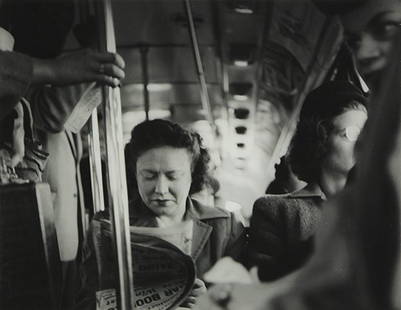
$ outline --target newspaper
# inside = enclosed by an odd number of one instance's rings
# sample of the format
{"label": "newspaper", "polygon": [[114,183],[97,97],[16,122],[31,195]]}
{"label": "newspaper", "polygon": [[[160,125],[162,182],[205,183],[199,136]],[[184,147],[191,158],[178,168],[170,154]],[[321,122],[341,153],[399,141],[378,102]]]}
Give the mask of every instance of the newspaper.
{"label": "newspaper", "polygon": [[93,111],[97,106],[101,104],[102,100],[102,95],[101,88],[93,81],[85,91],[68,118],[64,126],[66,130],[70,131],[74,133],[78,133],[82,128],[88,120],[91,115]]}
{"label": "newspaper", "polygon": [[173,227],[164,228],[156,227],[141,227],[131,226],[130,229],[131,233],[143,235],[152,236],[159,238],[171,243],[184,252],[185,254],[190,255],[191,253],[192,242],[193,220],[189,221],[186,221]]}
{"label": "newspaper", "polygon": [[[191,257],[185,253],[182,249],[189,251],[192,237],[192,221],[171,229],[131,227],[131,247],[132,251],[135,309],[142,310],[161,310],[174,309],[183,302],[191,291],[195,278],[195,266]],[[105,220],[93,220],[94,241],[99,273],[100,290],[96,292],[97,310],[110,310],[117,309],[116,302],[116,285],[117,267],[112,249],[110,222]]]}

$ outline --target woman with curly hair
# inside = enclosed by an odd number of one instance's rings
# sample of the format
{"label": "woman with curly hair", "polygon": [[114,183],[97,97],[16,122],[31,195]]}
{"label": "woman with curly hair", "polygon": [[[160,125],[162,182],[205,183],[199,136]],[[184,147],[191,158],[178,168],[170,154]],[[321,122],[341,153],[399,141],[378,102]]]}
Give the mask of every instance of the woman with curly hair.
{"label": "woman with curly hair", "polygon": [[192,221],[192,242],[190,252],[196,267],[197,277],[191,294],[182,306],[192,307],[198,297],[206,291],[206,286],[202,280],[204,273],[210,269],[221,257],[230,256],[239,260],[245,241],[244,227],[241,222],[232,214],[224,210],[203,205],[197,201],[190,198],[190,195],[201,190],[207,181],[207,171],[210,158],[208,152],[202,145],[201,137],[197,133],[186,130],[179,125],[166,120],[156,119],[138,124],[132,131],[131,138],[125,149],[127,181],[130,204],[130,225],[145,227],[172,227],[187,221]]}
{"label": "woman with curly hair", "polygon": [[201,279],[204,273],[217,262],[217,260],[225,256],[239,258],[244,242],[244,232],[243,225],[230,213],[221,209],[202,205],[198,201],[190,199],[190,195],[201,190],[207,181],[207,171],[210,158],[208,152],[202,145],[201,137],[197,133],[186,130],[177,124],[165,120],[157,119],[139,124],[133,129],[131,139],[126,148],[127,176],[132,215],[130,221],[133,226],[147,226],[166,227],[173,226],[187,220],[193,220],[191,256],[194,260],[197,272],[197,278],[190,303],[195,301],[196,297],[205,291],[205,286]]}
{"label": "woman with curly hair", "polygon": [[311,92],[307,97],[302,108],[298,125],[290,147],[289,156],[291,167],[299,179],[308,183],[305,187],[298,191],[283,195],[266,195],[255,202],[250,223],[250,238],[248,262],[250,267],[257,266],[260,279],[264,281],[271,281],[286,275],[302,266],[312,253],[314,235],[320,220],[322,211],[321,206],[323,201],[343,189],[346,183],[349,172],[355,163],[354,154],[354,146],[360,132],[367,118],[366,99],[360,91],[350,83],[343,81],[335,81],[323,85]]}
{"label": "woman with curly hair", "polygon": [[[210,158],[208,152],[202,145],[201,137],[197,133],[186,130],[179,125],[166,120],[156,119],[138,124],[132,131],[130,141],[125,148],[128,193],[130,205],[130,226],[143,227],[158,227],[165,228],[177,226],[185,222],[192,221],[192,236],[187,236],[191,241],[188,251],[193,260],[196,267],[196,278],[192,291],[181,307],[190,308],[195,304],[197,298],[206,291],[206,287],[202,279],[205,272],[209,270],[219,259],[225,256],[230,256],[235,259],[239,259],[245,243],[245,236],[243,224],[232,214],[222,209],[205,206],[190,198],[191,194],[200,191],[207,180],[207,171]],[[75,309],[93,309],[95,301],[93,291],[97,289],[101,280],[97,280],[96,258],[90,237],[85,248],[83,266],[84,270],[82,288],[78,305]]]}
{"label": "woman with curly hair", "polygon": [[[126,146],[125,150],[127,179],[128,190],[131,207],[141,204],[141,201],[147,203],[147,198],[145,193],[140,193],[143,186],[150,179],[145,177],[145,174],[138,170],[138,165],[142,167],[142,160],[148,156],[141,157],[150,150],[150,153],[161,153],[166,160],[171,153],[185,155],[189,156],[190,171],[186,171],[187,173],[186,177],[192,177],[189,179],[183,179],[186,184],[181,184],[185,189],[184,193],[191,195],[202,190],[204,186],[208,181],[208,176],[207,172],[210,159],[209,153],[202,145],[201,137],[197,133],[185,130],[177,124],[172,123],[166,120],[156,119],[139,124],[133,129],[130,141]],[[173,156],[172,161],[180,166],[184,163],[177,160],[183,158]],[[159,212],[154,210],[156,214]],[[181,198],[186,199],[186,196]]]}

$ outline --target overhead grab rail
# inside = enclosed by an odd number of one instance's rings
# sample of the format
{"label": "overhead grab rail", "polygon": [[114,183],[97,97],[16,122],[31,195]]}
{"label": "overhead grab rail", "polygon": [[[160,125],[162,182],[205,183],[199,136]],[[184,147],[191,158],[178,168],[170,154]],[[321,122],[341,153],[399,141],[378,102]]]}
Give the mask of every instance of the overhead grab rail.
{"label": "overhead grab rail", "polygon": [[[117,253],[119,288],[119,294],[118,304],[120,310],[129,310],[134,309],[134,290],[130,236],[129,221],[128,200],[125,167],[124,149],[122,123],[121,101],[120,88],[112,88],[108,86],[103,88],[104,103],[107,162],[108,187],[109,191],[109,207],[111,215],[114,246]],[[116,44],[112,11],[111,0],[96,1],[97,7],[97,15],[99,18],[100,37],[101,50],[116,53]]]}

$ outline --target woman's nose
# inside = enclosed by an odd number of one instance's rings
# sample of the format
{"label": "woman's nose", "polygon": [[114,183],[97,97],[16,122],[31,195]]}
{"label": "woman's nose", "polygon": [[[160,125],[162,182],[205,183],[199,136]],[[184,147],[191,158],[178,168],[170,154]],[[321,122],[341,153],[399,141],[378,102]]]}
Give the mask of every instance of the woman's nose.
{"label": "woman's nose", "polygon": [[358,60],[365,60],[373,58],[380,56],[381,53],[380,48],[380,42],[377,41],[372,35],[372,34],[365,32],[361,34],[359,43],[358,48],[356,54]]}
{"label": "woman's nose", "polygon": [[157,182],[155,188],[155,192],[159,194],[164,194],[168,192],[168,182],[166,178],[162,175],[158,177]]}

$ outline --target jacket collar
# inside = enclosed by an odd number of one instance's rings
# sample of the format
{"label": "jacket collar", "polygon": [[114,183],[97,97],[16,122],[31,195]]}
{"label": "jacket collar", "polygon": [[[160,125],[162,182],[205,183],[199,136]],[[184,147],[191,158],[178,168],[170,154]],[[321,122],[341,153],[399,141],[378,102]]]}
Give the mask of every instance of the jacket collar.
{"label": "jacket collar", "polygon": [[[193,221],[193,231],[191,253],[191,257],[195,260],[198,258],[206,244],[213,229],[213,227],[202,220],[221,218],[228,218],[230,214],[220,209],[203,206],[202,204],[195,200],[188,198],[186,204],[186,213],[185,218]],[[131,219],[131,225],[140,226],[156,227],[157,223],[155,217],[147,207],[143,203],[138,203],[138,204]]]}
{"label": "jacket collar", "polygon": [[228,218],[228,214],[224,211],[218,208],[207,207],[203,205],[196,200],[194,200],[190,198],[188,198],[186,206],[187,210],[186,213],[186,217],[193,219],[205,220],[209,219],[220,218]]}
{"label": "jacket collar", "polygon": [[323,192],[318,184],[317,184],[312,183],[308,184],[303,188],[292,193],[288,194],[288,197],[295,198],[317,198],[317,197],[323,200],[327,199],[325,194]]}
{"label": "jacket collar", "polygon": [[[219,218],[227,218],[229,217],[228,213],[220,209],[216,208],[207,207],[195,200],[188,198],[186,202],[186,209],[185,218],[193,220],[203,220]],[[154,214],[146,207],[142,201],[135,203],[130,215],[131,223],[136,226],[157,226]]]}

